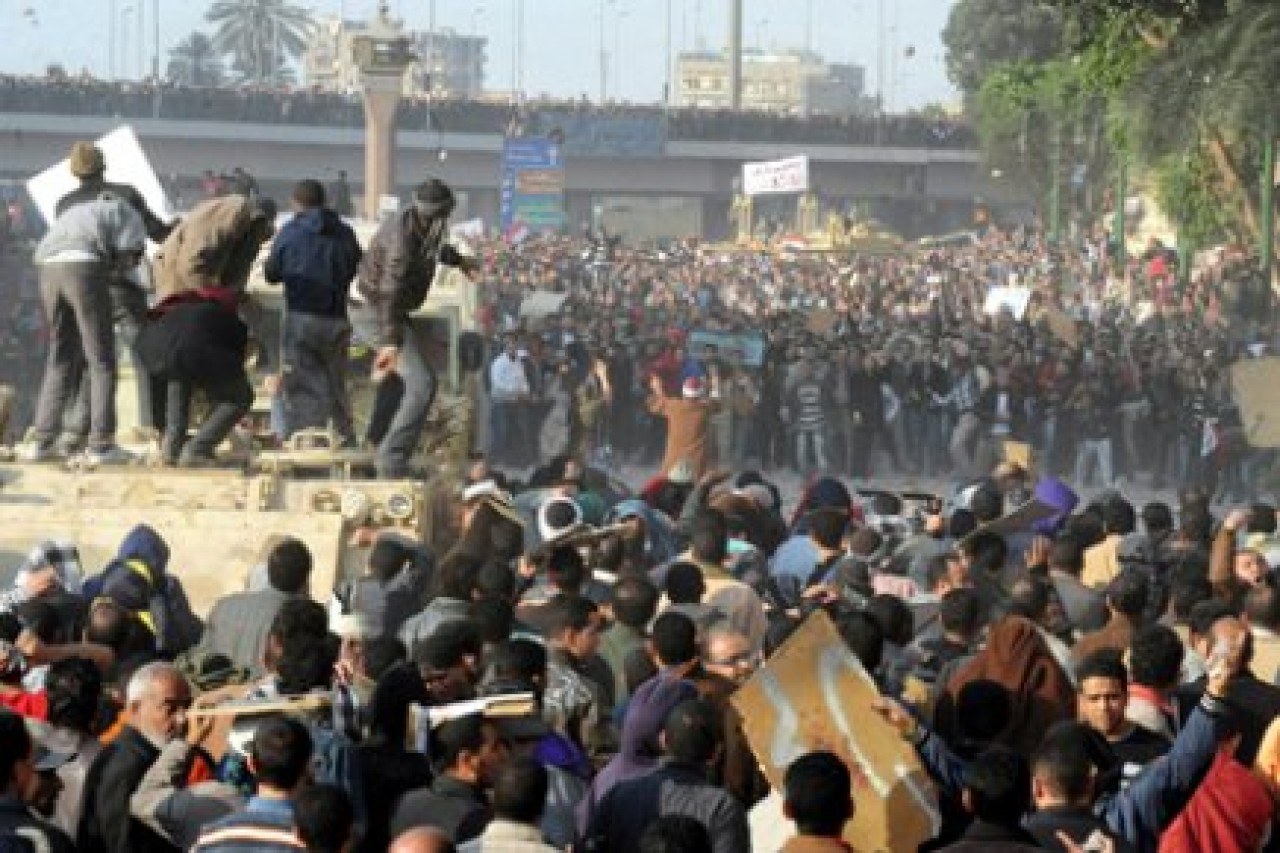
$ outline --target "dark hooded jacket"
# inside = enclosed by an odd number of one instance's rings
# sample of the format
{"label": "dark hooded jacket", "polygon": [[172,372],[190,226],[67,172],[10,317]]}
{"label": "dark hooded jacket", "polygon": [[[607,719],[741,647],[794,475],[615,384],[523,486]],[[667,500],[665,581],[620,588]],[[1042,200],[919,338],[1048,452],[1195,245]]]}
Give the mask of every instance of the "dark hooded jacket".
{"label": "dark hooded jacket", "polygon": [[585,833],[590,823],[593,809],[617,785],[650,773],[658,768],[662,752],[657,738],[670,711],[683,702],[698,699],[697,689],[692,683],[665,675],[657,675],[640,686],[630,700],[622,726],[620,750],[597,775],[577,810],[579,831]]}
{"label": "dark hooded jacket", "polygon": [[130,796],[138,787],[144,775],[159,755],[159,749],[135,728],[127,725],[118,737],[97,756],[90,768],[84,784],[83,809],[76,840],[76,849],[85,853],[176,853],[177,847],[132,816],[129,809]]}
{"label": "dark hooded jacket", "polygon": [[157,649],[162,655],[172,657],[190,648],[198,642],[203,632],[203,626],[199,618],[193,613],[180,581],[167,573],[170,551],[162,537],[149,525],[139,524],[125,537],[116,556],[100,575],[85,582],[86,598],[106,596],[130,612],[136,614],[155,636]]}
{"label": "dark hooded jacket", "polygon": [[652,508],[642,500],[629,499],[619,502],[606,516],[606,525],[618,524],[630,518],[639,517],[643,523],[644,533],[644,560],[648,567],[658,566],[676,557],[680,550],[677,533],[671,519],[663,513]]}
{"label": "dark hooded jacket", "polygon": [[357,274],[363,253],[353,230],[333,211],[316,208],[299,212],[283,226],[276,238],[264,269],[267,282],[284,284],[286,308],[290,312],[336,318],[345,318],[348,287]]}
{"label": "dark hooded jacket", "polygon": [[181,292],[167,298],[148,312],[138,337],[137,350],[144,367],[155,377],[199,385],[229,382],[244,376],[250,330],[236,312],[236,292],[223,288],[203,288],[198,290]]}

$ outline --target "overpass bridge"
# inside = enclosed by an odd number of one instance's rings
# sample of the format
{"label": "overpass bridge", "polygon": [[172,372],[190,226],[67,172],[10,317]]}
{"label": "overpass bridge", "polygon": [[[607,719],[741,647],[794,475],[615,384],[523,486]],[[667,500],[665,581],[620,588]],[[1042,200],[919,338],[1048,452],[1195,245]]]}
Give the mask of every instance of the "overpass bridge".
{"label": "overpass bridge", "polygon": [[[825,206],[843,209],[857,202],[906,235],[937,233],[970,224],[974,199],[989,194],[979,152],[958,144],[932,145],[929,138],[856,143],[787,141],[770,132],[770,141],[706,138],[715,134],[699,127],[687,132],[649,132],[651,122],[579,113],[564,146],[566,197],[569,221],[575,225],[600,219],[634,237],[700,233],[717,238],[730,232],[728,212],[743,162],[808,154],[811,180]],[[94,138],[123,124],[132,124],[164,182],[188,204],[200,198],[200,177],[208,168],[223,173],[239,165],[257,178],[264,192],[283,200],[292,182],[309,176],[328,182],[345,170],[356,198],[360,198],[364,132],[346,113],[338,123],[322,119],[306,124],[268,114],[240,114],[231,120],[198,115],[166,115],[167,108],[125,109],[108,99],[78,101],[72,115],[56,100],[17,103],[0,88],[0,177],[24,178],[50,165],[78,139]],[[458,190],[461,217],[498,221],[502,133],[480,128],[408,129],[402,113],[395,170],[401,194],[427,174],[440,177]],[[757,214],[788,220],[795,206],[789,198],[758,199]]]}

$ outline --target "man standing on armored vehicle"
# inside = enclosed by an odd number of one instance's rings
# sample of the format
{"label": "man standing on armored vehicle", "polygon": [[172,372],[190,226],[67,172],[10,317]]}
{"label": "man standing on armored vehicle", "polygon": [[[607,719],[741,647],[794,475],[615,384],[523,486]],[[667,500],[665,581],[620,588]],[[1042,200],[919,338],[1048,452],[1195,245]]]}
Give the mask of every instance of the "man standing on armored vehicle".
{"label": "man standing on armored vehicle", "polygon": [[[350,315],[358,339],[378,346],[374,367],[375,379],[397,374],[396,391],[402,386],[390,424],[377,444],[376,465],[379,478],[394,479],[411,476],[411,460],[420,443],[436,391],[436,376],[429,362],[426,321],[410,316],[424,304],[439,265],[462,266],[463,260],[456,249],[445,242],[448,218],[456,205],[452,189],[435,178],[416,187],[410,207],[383,222],[371,242],[363,260],[357,285],[352,289]],[[383,380],[378,396],[393,393],[391,384]]]}
{"label": "man standing on armored vehicle", "polygon": [[[79,181],[78,187],[59,198],[54,211],[60,217],[74,206],[97,201],[104,192],[122,200],[135,210],[142,219],[147,238],[157,244],[163,243],[175,226],[163,221],[152,211],[140,192],[133,185],[107,181],[105,175],[107,164],[102,151],[91,142],[82,141],[74,144],[69,155],[69,169]],[[107,282],[118,341],[127,351],[136,373],[143,373],[134,348],[140,325],[147,308],[147,297],[134,268],[115,270]],[[62,450],[70,455],[83,446],[89,431],[89,382],[87,376],[82,379],[73,405],[63,418]],[[144,426],[153,426],[149,389],[144,381],[138,384],[138,422]]]}
{"label": "man standing on armored vehicle", "polygon": [[295,215],[277,235],[264,269],[267,282],[284,284],[286,310],[282,330],[282,381],[286,412],[286,431],[291,434],[301,429],[323,427],[330,422],[347,445],[354,446],[356,442],[349,396],[346,387],[346,366],[352,333],[347,314],[347,292],[357,273],[362,253],[354,232],[334,211],[325,209],[325,190],[317,180],[303,180],[296,185],[292,197]]}

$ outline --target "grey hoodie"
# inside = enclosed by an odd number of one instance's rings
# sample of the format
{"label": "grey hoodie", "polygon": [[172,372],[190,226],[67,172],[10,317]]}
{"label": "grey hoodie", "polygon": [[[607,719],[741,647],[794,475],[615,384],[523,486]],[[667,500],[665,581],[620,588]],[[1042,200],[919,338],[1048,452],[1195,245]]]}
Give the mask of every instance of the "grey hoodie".
{"label": "grey hoodie", "polygon": [[36,247],[35,260],[37,264],[92,261],[85,255],[91,255],[101,263],[113,263],[121,256],[130,253],[141,253],[145,247],[146,233],[143,219],[131,205],[121,198],[104,192],[97,200],[71,207],[55,219],[49,231]]}

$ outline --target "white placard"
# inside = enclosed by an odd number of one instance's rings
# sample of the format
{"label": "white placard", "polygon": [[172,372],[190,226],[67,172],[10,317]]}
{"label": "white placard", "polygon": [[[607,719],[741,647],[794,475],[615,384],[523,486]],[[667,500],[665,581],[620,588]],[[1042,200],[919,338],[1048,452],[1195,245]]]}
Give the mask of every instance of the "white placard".
{"label": "white placard", "polygon": [[[138,190],[154,214],[163,221],[170,222],[174,215],[167,196],[136,135],[130,126],[124,125],[98,139],[95,143],[102,153],[106,164],[105,181],[131,185]],[[61,198],[79,186],[80,182],[70,171],[68,159],[63,160],[29,179],[27,189],[34,203],[47,223],[51,224],[56,217],[56,205]]]}
{"label": "white placard", "polygon": [[483,218],[473,218],[450,226],[450,237],[456,239],[483,240],[485,235],[485,230]]}
{"label": "white placard", "polygon": [[994,316],[1005,308],[1009,309],[1015,319],[1021,320],[1026,313],[1031,296],[1031,289],[1027,287],[1013,287],[997,286],[990,288],[983,306],[984,313]]}
{"label": "white placard", "polygon": [[801,155],[779,160],[743,164],[743,192],[748,196],[767,194],[794,193],[802,193],[809,190],[809,164],[807,156]]}
{"label": "white placard", "polygon": [[384,194],[379,196],[378,203],[378,213],[380,219],[389,216],[393,216],[399,213],[401,204],[400,198],[392,194]]}

